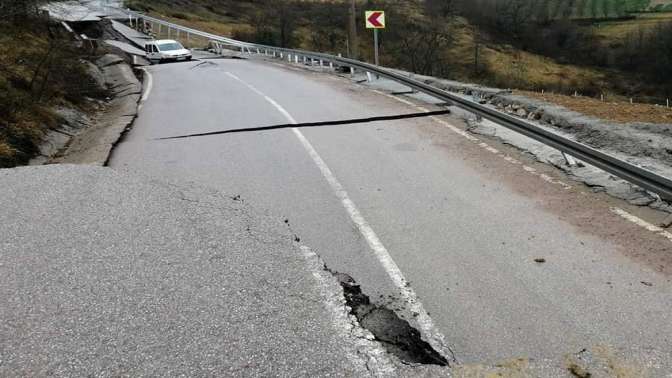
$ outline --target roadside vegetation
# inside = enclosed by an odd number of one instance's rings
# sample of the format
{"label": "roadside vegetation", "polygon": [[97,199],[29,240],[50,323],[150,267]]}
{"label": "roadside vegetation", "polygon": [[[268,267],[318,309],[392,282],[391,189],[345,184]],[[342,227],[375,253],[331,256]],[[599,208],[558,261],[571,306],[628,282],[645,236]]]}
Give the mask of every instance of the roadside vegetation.
{"label": "roadside vegetation", "polygon": [[[357,2],[358,50],[362,59],[372,61],[372,33],[364,28],[362,16],[365,9],[384,9],[387,13],[388,28],[381,33],[381,63],[388,66],[445,78],[507,88],[572,95],[576,94],[613,101],[638,102],[665,104],[667,98],[672,98],[672,0],[368,0]],[[206,0],[129,0],[126,4],[135,9],[168,18],[179,23],[253,42],[352,55],[347,30],[349,1],[260,0],[256,1]]]}
{"label": "roadside vegetation", "polygon": [[0,169],[24,164],[38,152],[38,148],[48,130],[59,126],[60,120],[53,108],[61,106],[86,107],[85,97],[89,96],[94,97],[103,95],[91,82],[86,72],[86,67],[81,61],[86,55],[74,45],[63,26],[51,23],[47,17],[41,13],[38,0],[0,0],[0,44],[3,50],[0,56]]}

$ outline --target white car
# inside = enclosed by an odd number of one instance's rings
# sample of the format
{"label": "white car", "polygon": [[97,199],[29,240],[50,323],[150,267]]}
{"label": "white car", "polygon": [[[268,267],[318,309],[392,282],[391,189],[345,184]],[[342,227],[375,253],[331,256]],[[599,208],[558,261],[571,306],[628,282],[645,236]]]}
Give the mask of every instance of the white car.
{"label": "white car", "polygon": [[192,53],[178,42],[174,40],[155,40],[145,44],[145,48],[147,59],[152,63],[160,63],[168,61],[188,61],[192,60]]}

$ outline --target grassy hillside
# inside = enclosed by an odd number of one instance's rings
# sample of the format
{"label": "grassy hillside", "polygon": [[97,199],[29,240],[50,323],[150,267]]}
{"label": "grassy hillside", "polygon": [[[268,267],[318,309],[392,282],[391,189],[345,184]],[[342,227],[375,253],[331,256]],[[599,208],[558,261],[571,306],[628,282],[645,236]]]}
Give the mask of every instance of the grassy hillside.
{"label": "grassy hillside", "polygon": [[[629,50],[630,34],[672,20],[672,13],[644,13],[629,18],[613,19],[611,9],[645,10],[672,2],[660,0],[552,0],[535,2],[539,6],[545,5],[555,14],[563,14],[563,7],[572,7],[574,16],[579,17],[578,10],[597,5],[608,8],[607,16],[590,22],[553,21],[547,26],[534,26],[536,21],[527,22],[536,29],[524,31],[525,39],[497,29],[497,24],[479,24],[477,17],[452,15],[444,18],[435,18],[436,11],[427,11],[425,1],[415,0],[404,1],[378,0],[359,3],[358,14],[366,8],[386,8],[389,28],[381,33],[381,61],[384,65],[457,80],[511,88],[560,92],[645,98],[667,96],[670,86],[644,78],[642,72],[634,72],[612,63],[620,61],[623,54],[638,52]],[[243,40],[347,55],[347,2],[340,1],[260,0],[255,1],[209,0],[131,0],[127,5],[173,21],[222,35],[229,35]],[[361,58],[372,61],[371,32],[364,29],[361,18],[358,22]],[[493,4],[492,0],[463,0],[476,6],[477,16],[483,11],[481,4]],[[506,4],[522,0],[494,0]]]}
{"label": "grassy hillside", "polygon": [[672,12],[657,12],[653,13],[644,13],[638,14],[630,19],[612,20],[608,20],[597,22],[592,25],[597,35],[602,38],[608,43],[615,43],[622,42],[631,35],[650,30],[661,24],[672,22]]}
{"label": "grassy hillside", "polygon": [[4,168],[24,164],[38,152],[38,148],[46,132],[59,125],[59,118],[51,109],[55,106],[84,107],[86,96],[104,96],[89,78],[81,60],[84,56],[83,52],[76,48],[60,25],[50,25],[46,19],[32,18],[10,21],[0,19],[0,45],[4,47],[0,59],[0,168]]}

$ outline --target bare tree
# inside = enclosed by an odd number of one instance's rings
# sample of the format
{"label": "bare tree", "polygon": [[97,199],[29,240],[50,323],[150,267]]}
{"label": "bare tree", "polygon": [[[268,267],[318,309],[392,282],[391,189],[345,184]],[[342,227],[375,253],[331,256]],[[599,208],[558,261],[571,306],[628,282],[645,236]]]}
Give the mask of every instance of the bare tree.
{"label": "bare tree", "polygon": [[455,14],[457,4],[457,0],[425,0],[425,13],[428,17],[435,18],[439,17],[442,18],[446,18],[451,16]]}
{"label": "bare tree", "polygon": [[5,21],[17,22],[26,18],[31,15],[37,14],[39,10],[39,5],[43,2],[39,0],[0,0],[0,21]]}
{"label": "bare tree", "polygon": [[610,14],[610,11],[609,6],[610,2],[606,0],[602,0],[601,2],[602,6],[602,12],[603,18],[608,18]]}
{"label": "bare tree", "polygon": [[396,66],[403,67],[417,73],[429,75],[444,75],[446,67],[446,53],[454,41],[453,23],[451,13],[436,12],[430,18],[399,17],[392,16],[389,18],[404,22],[396,28],[392,28],[389,33],[384,34],[389,36],[395,47],[391,49],[391,56],[396,62]]}
{"label": "bare tree", "polygon": [[349,17],[342,4],[332,3],[327,3],[315,7],[311,12],[310,18],[313,25],[310,31],[310,37],[311,49],[316,51],[336,53],[344,47],[345,37],[348,33],[344,30],[343,25],[347,23]]}
{"label": "bare tree", "polygon": [[501,0],[496,2],[496,10],[498,15],[497,20],[497,25],[500,30],[509,33],[515,38],[519,38],[521,34],[526,28],[528,24],[533,18],[535,6],[539,3],[539,0]]}
{"label": "bare tree", "polygon": [[359,59],[359,42],[357,32],[357,14],[356,1],[352,0],[351,1],[348,11],[348,44],[349,56],[353,59]]}
{"label": "bare tree", "polygon": [[600,0],[590,0],[590,8],[591,16],[593,19],[597,19],[599,14],[598,11],[599,13],[598,5],[599,5],[598,1]]}

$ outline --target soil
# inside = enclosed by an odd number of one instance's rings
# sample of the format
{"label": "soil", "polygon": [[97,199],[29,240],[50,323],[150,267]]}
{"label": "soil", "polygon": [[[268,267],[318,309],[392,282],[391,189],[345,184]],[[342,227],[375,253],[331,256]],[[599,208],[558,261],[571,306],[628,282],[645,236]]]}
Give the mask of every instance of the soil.
{"label": "soil", "polygon": [[516,94],[544,101],[562,106],[573,111],[605,120],[621,123],[641,123],[672,124],[672,109],[665,106],[637,103],[631,104],[628,102],[604,102],[594,98],[578,96],[578,97],[555,94],[533,92],[529,91],[515,91]]}

